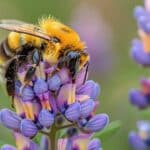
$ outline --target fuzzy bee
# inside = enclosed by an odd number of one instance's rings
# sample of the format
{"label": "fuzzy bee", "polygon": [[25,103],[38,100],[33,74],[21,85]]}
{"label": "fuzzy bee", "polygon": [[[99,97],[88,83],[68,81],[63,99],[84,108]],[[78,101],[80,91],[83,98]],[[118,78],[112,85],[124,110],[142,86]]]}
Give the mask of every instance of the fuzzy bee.
{"label": "fuzzy bee", "polygon": [[6,39],[1,43],[0,48],[0,65],[5,64],[7,60],[10,63],[8,63],[5,75],[6,80],[6,84],[8,95],[14,96],[15,83],[16,75],[18,67],[22,65],[23,63],[28,61],[28,56],[30,55],[31,60],[33,64],[27,71],[24,81],[30,81],[32,78],[40,61],[44,60],[53,65],[53,64],[57,65],[57,69],[61,69],[63,67],[67,67],[74,82],[77,74],[84,66],[88,65],[89,59],[89,55],[85,51],[85,45],[80,39],[79,35],[75,31],[56,20],[51,18],[46,19],[42,19],[37,26],[19,21],[13,20],[4,20],[0,21],[0,28],[11,31]]}

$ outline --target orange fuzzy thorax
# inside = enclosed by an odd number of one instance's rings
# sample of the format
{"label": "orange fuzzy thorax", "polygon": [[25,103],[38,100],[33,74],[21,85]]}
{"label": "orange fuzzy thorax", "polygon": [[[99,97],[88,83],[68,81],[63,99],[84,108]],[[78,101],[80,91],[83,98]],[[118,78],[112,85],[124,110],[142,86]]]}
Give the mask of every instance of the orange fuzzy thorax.
{"label": "orange fuzzy thorax", "polygon": [[61,43],[61,47],[62,49],[68,47],[73,47],[75,49],[79,49],[83,50],[84,48],[84,43],[81,42],[80,39],[79,35],[73,30],[72,29],[57,21],[53,19],[49,18],[48,19],[44,19],[40,21],[40,26],[44,32],[50,36],[51,37],[56,37],[60,39]]}

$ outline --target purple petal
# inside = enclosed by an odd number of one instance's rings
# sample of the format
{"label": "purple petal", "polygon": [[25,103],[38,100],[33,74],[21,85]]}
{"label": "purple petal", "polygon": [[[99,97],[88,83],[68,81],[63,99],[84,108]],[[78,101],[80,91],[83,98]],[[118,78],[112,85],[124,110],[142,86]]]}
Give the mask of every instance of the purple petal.
{"label": "purple petal", "polygon": [[86,117],[89,116],[94,109],[95,105],[95,103],[92,99],[88,99],[90,100],[87,100],[81,103],[81,115],[82,117]]}
{"label": "purple petal", "polygon": [[82,86],[77,90],[77,94],[88,95],[91,99],[95,100],[97,96],[98,96],[100,92],[100,88],[98,84],[91,80],[88,81]]}
{"label": "purple petal", "polygon": [[129,95],[129,99],[131,103],[132,104],[136,106],[138,106],[136,107],[143,109],[141,108],[145,108],[149,105],[146,98],[145,97],[140,91],[134,89],[130,91]]}
{"label": "purple petal", "polygon": [[34,92],[35,92],[37,96],[44,93],[48,91],[48,85],[44,79],[40,78],[38,78],[35,83],[34,86]]}
{"label": "purple petal", "polygon": [[38,118],[41,125],[47,128],[49,128],[54,122],[54,114],[53,114],[47,110],[43,109],[40,113],[39,116],[39,118]]}
{"label": "purple petal", "polygon": [[[40,150],[39,146],[32,141],[30,141],[29,148],[29,150]],[[43,149],[42,148],[42,150],[43,150]],[[48,149],[47,148],[47,150],[48,150]]]}
{"label": "purple petal", "polygon": [[99,139],[94,139],[90,141],[88,145],[88,150],[99,150],[101,147],[101,143]]}
{"label": "purple petal", "polygon": [[58,73],[59,77],[60,77],[62,85],[63,84],[65,84],[71,81],[71,76],[70,78],[69,72],[67,68],[65,68],[61,69]]}
{"label": "purple petal", "polygon": [[2,109],[0,112],[0,116],[1,124],[2,124],[6,127],[10,129],[17,130],[19,129],[21,121],[21,118],[15,113],[7,109]]}
{"label": "purple petal", "polygon": [[140,28],[145,32],[149,34],[150,32],[150,13],[146,11],[143,7],[138,7],[140,6],[136,7],[134,11],[134,15],[137,21]]}
{"label": "purple petal", "polygon": [[109,122],[109,118],[107,114],[99,114],[95,116],[89,120],[85,127],[85,131],[86,130],[89,132],[95,132],[100,131],[107,126]]}
{"label": "purple petal", "polygon": [[129,135],[129,139],[128,137],[129,141],[129,143],[132,148],[134,148],[134,150],[147,150],[147,146],[146,145],[139,136],[139,134],[138,136],[135,132],[131,132]]}
{"label": "purple petal", "polygon": [[61,85],[61,80],[59,76],[57,75],[53,75],[55,76],[50,77],[47,82],[48,82],[48,84],[49,90],[54,91],[60,90],[59,89]]}
{"label": "purple petal", "polygon": [[134,13],[134,17],[137,19],[145,13],[145,11],[144,7],[138,6],[136,8],[135,6]]}
{"label": "purple petal", "polygon": [[41,145],[41,149],[44,150],[49,150],[50,149],[50,145],[49,140],[47,137],[48,136],[42,136],[41,140],[41,144],[39,145]]}
{"label": "purple petal", "polygon": [[57,110],[56,98],[55,99],[54,95],[52,95],[51,91],[49,94],[49,101],[51,106],[54,113],[57,113],[58,109]]}
{"label": "purple petal", "polygon": [[131,56],[135,61],[135,62],[144,66],[149,66],[150,64],[150,54],[144,52],[144,48],[142,42],[139,40],[134,40],[132,44],[131,52]]}
{"label": "purple petal", "polygon": [[79,119],[81,111],[81,108],[80,103],[76,102],[74,104],[70,105],[68,109],[66,110],[65,115],[68,120],[73,121],[77,121]]}
{"label": "purple petal", "polygon": [[6,144],[2,146],[1,149],[2,150],[18,150],[16,148],[10,145]]}
{"label": "purple petal", "polygon": [[65,107],[67,104],[69,99],[72,92],[72,84],[67,84],[63,85],[60,89],[59,94],[58,92],[57,103],[58,107],[62,113],[63,110],[64,112]]}
{"label": "purple petal", "polygon": [[34,99],[34,92],[31,86],[25,86],[22,91],[22,100],[25,101],[30,101]]}
{"label": "purple petal", "polygon": [[25,119],[23,120],[22,120],[20,128],[22,134],[26,137],[30,137],[30,138],[35,136],[37,134],[38,130],[35,124],[30,120]]}
{"label": "purple petal", "polygon": [[20,81],[16,81],[15,84],[15,93],[16,95],[20,95],[21,82]]}
{"label": "purple petal", "polygon": [[77,74],[76,81],[76,85],[78,89],[81,85],[83,85],[85,78],[86,72],[86,68],[84,68]]}

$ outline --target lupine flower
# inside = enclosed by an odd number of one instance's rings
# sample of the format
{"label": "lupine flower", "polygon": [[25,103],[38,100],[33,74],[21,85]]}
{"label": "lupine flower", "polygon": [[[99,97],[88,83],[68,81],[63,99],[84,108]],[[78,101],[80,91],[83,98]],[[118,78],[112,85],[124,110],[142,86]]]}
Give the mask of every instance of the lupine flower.
{"label": "lupine flower", "polygon": [[138,131],[136,132],[132,131],[129,135],[129,143],[134,150],[148,150],[150,147],[150,122],[148,121],[139,121],[138,123],[137,121],[137,125]]}
{"label": "lupine flower", "polygon": [[150,79],[142,79],[141,82],[141,90],[133,89],[130,91],[129,96],[129,97],[131,104],[141,109],[144,109],[150,106]]}
{"label": "lupine flower", "polygon": [[[150,65],[150,2],[149,0],[145,0],[145,7],[143,7],[139,6],[134,9],[134,16],[137,22],[138,28],[138,32],[140,39],[137,39],[133,40],[132,44],[131,53],[132,58],[134,59],[136,63],[141,65],[145,67],[149,67]],[[146,150],[150,149],[150,122],[148,121],[138,121],[137,124],[138,131],[136,132],[132,131],[129,135],[129,143],[134,150]],[[141,82],[141,89],[132,89],[129,94],[129,97],[131,104],[139,108],[140,109],[144,109],[149,107],[150,105],[150,79],[148,78],[146,79],[142,79]]]}
{"label": "lupine flower", "polygon": [[149,37],[150,31],[150,17],[149,4],[148,0],[146,0],[145,3],[145,8],[140,6],[136,7],[134,11],[134,16],[137,22],[138,26],[138,32],[140,39],[137,39],[133,41],[131,50],[131,54],[132,58],[136,61],[136,63],[140,64],[144,66],[149,66],[150,64],[150,35]]}
{"label": "lupine flower", "polygon": [[[109,119],[108,114],[95,114],[95,111],[98,104],[98,97],[100,92],[100,88],[98,84],[94,81],[85,79],[86,71],[86,67],[84,67],[78,72],[76,77],[75,82],[72,82],[72,78],[68,69],[64,68],[56,71],[56,66],[49,64],[43,59],[36,68],[35,74],[29,83],[23,80],[28,69],[32,64],[28,62],[22,66],[19,67],[17,73],[18,77],[15,82],[15,86],[14,105],[16,112],[11,111],[7,109],[2,109],[0,112],[0,123],[13,132],[16,143],[16,148],[9,145],[4,145],[3,150],[9,149],[30,150],[36,150],[40,149],[40,147],[44,150],[66,150],[66,148],[69,150],[73,150],[72,148],[82,149],[86,148],[87,150],[100,149],[101,145],[99,141],[95,139],[91,139],[93,134],[104,129],[108,125]],[[41,145],[34,143],[32,139],[39,133],[41,133],[46,136],[41,138]],[[58,136],[55,140],[58,131],[63,129],[66,129],[65,138],[58,139],[60,138]],[[76,130],[68,130],[71,128]]]}

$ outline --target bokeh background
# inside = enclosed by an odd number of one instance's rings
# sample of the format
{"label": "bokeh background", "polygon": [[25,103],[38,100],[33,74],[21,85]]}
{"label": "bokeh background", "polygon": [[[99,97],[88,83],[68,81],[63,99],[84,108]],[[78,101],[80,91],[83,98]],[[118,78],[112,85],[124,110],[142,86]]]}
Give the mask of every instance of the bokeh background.
{"label": "bokeh background", "polygon": [[[26,22],[37,23],[38,18],[51,15],[57,18],[66,24],[71,26],[78,31],[83,41],[87,42],[87,49],[91,55],[90,74],[90,78],[91,78],[99,82],[101,86],[100,105],[99,112],[105,112],[109,114],[111,121],[116,120],[121,120],[122,124],[121,129],[117,133],[103,141],[102,142],[104,150],[129,150],[128,141],[128,131],[136,129],[135,124],[138,119],[148,119],[150,115],[146,112],[150,110],[140,112],[129,104],[128,97],[128,91],[133,87],[139,87],[139,80],[142,76],[147,77],[150,72],[148,69],[144,69],[134,63],[129,54],[131,42],[132,39],[137,36],[137,31],[136,23],[133,17],[133,8],[137,5],[143,4],[143,0],[42,0],[28,0],[24,1],[18,0],[0,0],[0,19],[16,19],[26,21]],[[0,89],[0,108],[10,107],[10,101],[5,92],[3,84]],[[13,139],[9,131],[0,126],[0,141],[8,143],[14,143]],[[5,38],[7,32],[0,31],[0,36],[1,40]]]}

